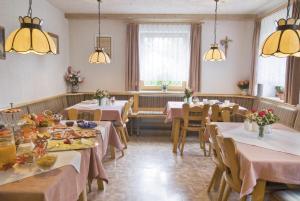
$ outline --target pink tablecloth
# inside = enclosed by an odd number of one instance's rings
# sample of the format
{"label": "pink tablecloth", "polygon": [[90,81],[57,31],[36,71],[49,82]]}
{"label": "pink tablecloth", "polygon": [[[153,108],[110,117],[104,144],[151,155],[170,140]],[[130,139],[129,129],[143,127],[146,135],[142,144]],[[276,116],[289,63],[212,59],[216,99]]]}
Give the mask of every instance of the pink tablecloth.
{"label": "pink tablecloth", "polygon": [[[253,190],[256,184],[257,180],[261,179],[262,180],[282,183],[291,184],[300,184],[300,156],[298,156],[286,153],[271,150],[256,146],[240,143],[236,143],[239,155],[240,165],[241,170],[240,173],[240,177],[243,182],[240,196],[243,196],[252,193]],[[221,133],[225,133],[232,129],[234,129],[241,126],[241,123],[216,123]],[[274,129],[278,128],[284,130],[293,131],[292,129],[283,125],[279,124],[274,124],[273,127]],[[296,136],[298,133],[294,131]],[[300,141],[300,134],[299,139]]]}
{"label": "pink tablecloth", "polygon": [[[185,103],[183,102],[176,101],[178,102],[173,101],[169,101],[167,104],[165,112],[167,114],[166,121],[167,122],[173,122],[171,121],[175,118],[181,118],[183,115],[182,105]],[[244,111],[248,110],[240,105],[239,110]],[[222,104],[220,104],[220,107],[226,107],[226,105]],[[228,105],[230,106],[235,103],[232,103]],[[202,101],[199,105],[203,105]],[[194,106],[196,106],[195,104]]]}
{"label": "pink tablecloth", "polygon": [[111,122],[99,122],[105,129],[105,135],[98,135],[99,145],[92,149],[81,150],[81,163],[80,174],[71,166],[66,166],[41,174],[24,179],[17,182],[6,184],[0,186],[0,200],[3,201],[75,201],[86,186],[87,178],[100,178],[107,182],[108,180],[105,170],[102,163],[102,160],[105,154],[109,144],[115,146],[117,149],[122,150],[123,146],[120,141],[118,136]]}
{"label": "pink tablecloth", "polygon": [[98,103],[86,104],[88,103],[79,103],[66,109],[67,110],[73,108],[83,112],[87,112],[93,110],[99,109],[102,110],[102,119],[100,120],[107,121],[116,121],[121,122],[122,120],[121,116],[124,109],[125,105],[127,102],[127,101],[120,100],[116,100],[114,104],[110,105],[99,106]]}

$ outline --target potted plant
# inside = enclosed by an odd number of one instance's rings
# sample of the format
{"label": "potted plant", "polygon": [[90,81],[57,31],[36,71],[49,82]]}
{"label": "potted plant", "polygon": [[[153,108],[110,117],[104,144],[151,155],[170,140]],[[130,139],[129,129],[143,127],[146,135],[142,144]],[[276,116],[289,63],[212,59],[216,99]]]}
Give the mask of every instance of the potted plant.
{"label": "potted plant", "polygon": [[259,137],[261,138],[263,137],[265,133],[270,133],[271,131],[271,125],[275,123],[280,120],[279,119],[278,116],[277,116],[274,114],[272,109],[264,109],[264,110],[257,112],[253,114],[254,120],[257,124],[259,127]]}
{"label": "potted plant", "polygon": [[36,127],[40,133],[44,133],[48,131],[49,128],[52,124],[52,122],[47,116],[43,115],[33,115],[33,116],[35,123]]}
{"label": "potted plant", "polygon": [[249,80],[240,80],[237,84],[237,85],[241,91],[241,94],[244,95],[248,95],[249,85]]}
{"label": "potted plant", "polygon": [[80,71],[77,71],[73,70],[71,66],[69,66],[65,75],[65,80],[71,87],[71,93],[77,93],[79,90],[79,84],[83,83],[85,78],[81,77]]}
{"label": "potted plant", "polygon": [[191,89],[187,88],[185,88],[184,93],[185,94],[184,97],[184,102],[190,104],[192,101],[193,91]]}
{"label": "potted plant", "polygon": [[108,91],[106,90],[100,90],[98,89],[95,93],[94,98],[98,100],[99,106],[103,105],[103,99],[105,98],[109,98],[110,96]]}
{"label": "potted plant", "polygon": [[284,87],[282,86],[275,86],[276,93],[276,97],[280,98],[280,100],[284,100]]}

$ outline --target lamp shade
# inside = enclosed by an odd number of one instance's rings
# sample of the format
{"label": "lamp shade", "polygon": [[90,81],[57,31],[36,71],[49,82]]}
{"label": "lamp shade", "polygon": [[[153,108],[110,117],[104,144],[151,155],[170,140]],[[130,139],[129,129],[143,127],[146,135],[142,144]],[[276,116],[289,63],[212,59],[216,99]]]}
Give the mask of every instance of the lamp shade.
{"label": "lamp shade", "polygon": [[225,55],[222,50],[219,49],[218,44],[213,44],[209,50],[205,53],[204,58],[205,61],[221,61],[225,60]]}
{"label": "lamp shade", "polygon": [[42,20],[36,17],[32,18],[28,16],[23,17],[19,17],[20,24],[20,28],[11,33],[6,40],[5,45],[5,51],[10,52],[15,52],[25,54],[29,53],[33,53],[41,55],[47,54],[49,53],[56,54],[56,46],[52,38],[45,32],[41,28]]}
{"label": "lamp shade", "polygon": [[94,64],[109,64],[110,62],[110,58],[107,54],[103,49],[97,49],[90,55],[89,59],[89,63]]}
{"label": "lamp shade", "polygon": [[268,37],[265,41],[263,45],[261,55],[264,57],[272,56],[279,57],[284,57],[291,56],[300,57],[300,19],[297,20],[292,18],[288,18],[290,19],[280,19],[277,23],[277,30]]}

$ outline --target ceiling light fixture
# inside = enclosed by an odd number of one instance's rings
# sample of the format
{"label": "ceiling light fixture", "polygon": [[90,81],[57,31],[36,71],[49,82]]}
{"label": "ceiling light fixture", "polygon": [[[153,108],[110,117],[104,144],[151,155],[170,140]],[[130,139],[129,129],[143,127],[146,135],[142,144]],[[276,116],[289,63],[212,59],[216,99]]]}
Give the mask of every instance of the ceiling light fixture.
{"label": "ceiling light fixture", "polygon": [[36,17],[32,18],[32,0],[29,0],[29,7],[28,11],[27,16],[21,17],[20,15],[19,20],[20,24],[20,28],[11,33],[6,40],[5,45],[5,51],[10,52],[15,52],[23,54],[32,53],[41,55],[48,54],[56,54],[56,46],[52,38],[48,34],[48,33],[43,31],[41,26],[43,22],[40,18]]}
{"label": "ceiling light fixture", "polygon": [[216,4],[215,9],[215,14],[214,31],[214,44],[212,44],[210,49],[205,53],[204,58],[205,61],[221,61],[225,60],[225,56],[222,50],[219,49],[218,44],[216,41],[217,35],[217,17],[218,1],[220,0],[215,0]]}
{"label": "ceiling light fixture", "polygon": [[108,55],[100,45],[100,19],[100,12],[101,6],[100,8],[101,2],[101,0],[97,0],[98,2],[98,19],[99,31],[99,37],[97,41],[97,46],[96,44],[95,51],[90,55],[89,59],[89,63],[94,64],[109,64],[110,62],[110,57]]}
{"label": "ceiling light fixture", "polygon": [[[273,56],[282,58],[285,57],[291,56],[300,57],[300,24],[299,13],[298,15],[295,19],[291,17],[290,16],[290,0],[288,0],[287,12],[287,16],[286,19],[281,19],[277,21],[277,30],[269,36],[268,37],[265,41],[262,48],[261,55],[261,56],[266,57]],[[296,9],[298,8],[294,8],[292,9]]]}

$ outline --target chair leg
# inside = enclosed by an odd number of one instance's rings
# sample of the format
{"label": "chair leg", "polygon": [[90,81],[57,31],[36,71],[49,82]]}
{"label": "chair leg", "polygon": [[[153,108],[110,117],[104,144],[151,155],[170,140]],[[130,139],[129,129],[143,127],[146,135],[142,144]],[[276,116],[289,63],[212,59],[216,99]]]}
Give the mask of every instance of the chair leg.
{"label": "chair leg", "polygon": [[212,177],[208,187],[207,190],[207,192],[210,192],[212,187],[215,182],[216,176],[217,176],[218,168],[216,167],[215,169]]}
{"label": "chair leg", "polygon": [[204,156],[208,155],[206,153],[206,149],[205,145],[204,136],[202,132],[203,131],[199,131],[199,137],[200,149],[203,149],[204,153]]}
{"label": "chair leg", "polygon": [[182,134],[181,147],[181,151],[180,149],[181,155],[183,155],[183,152],[186,139],[186,135],[187,131],[184,129],[182,129]]}
{"label": "chair leg", "polygon": [[121,139],[125,147],[126,150],[127,148],[127,142],[125,134],[124,129],[123,127],[118,127],[118,130],[117,128],[119,136]]}
{"label": "chair leg", "polygon": [[243,196],[240,200],[241,201],[246,201],[247,200],[247,196]]}
{"label": "chair leg", "polygon": [[227,184],[226,185],[225,190],[223,196],[222,201],[228,201],[228,200],[231,190],[230,186]]}
{"label": "chair leg", "polygon": [[124,129],[126,137],[127,143],[129,140],[129,136],[126,124],[124,128]]}
{"label": "chair leg", "polygon": [[226,184],[226,182],[224,176],[222,176],[221,183],[218,196],[218,201],[222,201],[223,196]]}
{"label": "chair leg", "polygon": [[91,192],[92,181],[94,181],[92,179],[88,179],[88,190],[89,188],[88,192]]}

